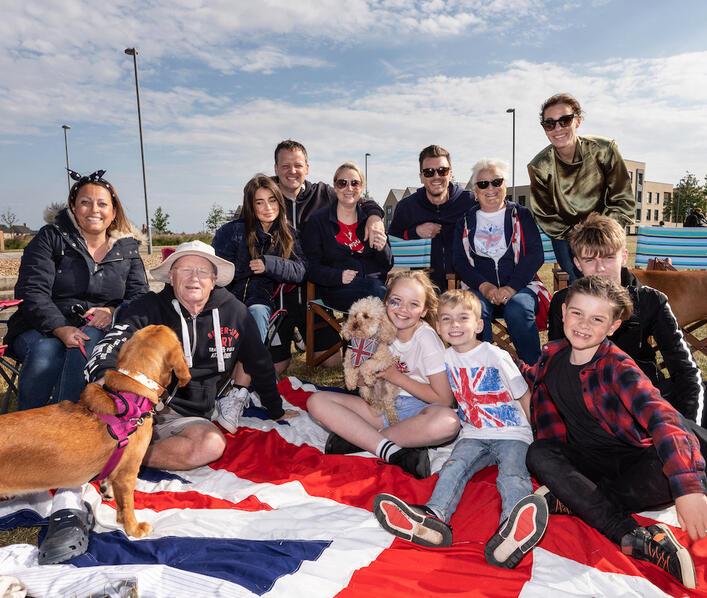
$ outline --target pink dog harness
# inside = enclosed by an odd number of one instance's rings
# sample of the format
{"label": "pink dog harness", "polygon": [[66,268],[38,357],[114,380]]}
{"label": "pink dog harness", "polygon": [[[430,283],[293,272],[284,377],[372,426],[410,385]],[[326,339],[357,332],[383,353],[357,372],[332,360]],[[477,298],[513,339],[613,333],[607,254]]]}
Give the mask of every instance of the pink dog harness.
{"label": "pink dog harness", "polygon": [[152,402],[145,397],[130,392],[114,391],[103,387],[113,399],[117,410],[117,414],[96,414],[106,425],[109,433],[117,442],[116,448],[102,470],[93,480],[100,481],[107,478],[117,466],[128,443],[128,437],[135,432],[154,411]]}

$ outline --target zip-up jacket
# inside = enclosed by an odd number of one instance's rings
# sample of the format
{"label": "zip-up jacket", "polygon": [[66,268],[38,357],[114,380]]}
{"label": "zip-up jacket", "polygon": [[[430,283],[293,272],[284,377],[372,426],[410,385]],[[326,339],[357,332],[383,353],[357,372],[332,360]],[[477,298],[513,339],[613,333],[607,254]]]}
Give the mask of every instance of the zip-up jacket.
{"label": "zip-up jacket", "polygon": [[[670,374],[671,391],[666,398],[685,417],[700,424],[704,410],[704,390],[701,373],[685,341],[665,294],[651,287],[645,286],[626,268],[621,269],[621,283],[630,293],[634,310],[630,319],[622,323],[611,339],[620,349],[631,356],[656,387],[661,388],[664,383],[664,376],[657,366],[656,351],[649,340],[652,336]],[[548,339],[555,340],[564,338],[561,307],[569,289],[562,289],[554,294],[550,305]]]}
{"label": "zip-up jacket", "polygon": [[447,287],[446,273],[454,273],[453,244],[454,233],[457,223],[470,208],[476,203],[471,193],[455,183],[450,183],[448,191],[448,199],[444,204],[436,205],[430,202],[424,187],[419,188],[416,192],[400,201],[396,207],[388,232],[390,235],[406,239],[420,239],[415,229],[418,225],[428,222],[436,223],[441,225],[441,232],[431,240],[431,278],[441,291],[445,291]]}
{"label": "zip-up jacket", "polygon": [[[312,183],[306,180],[304,186],[300,191],[295,201],[285,198],[285,202],[288,221],[294,226],[297,231],[302,231],[303,227],[313,212],[336,203],[337,199],[334,189],[329,185],[323,182]],[[362,208],[367,218],[374,215],[383,218],[383,209],[373,200],[362,200]],[[278,184],[279,180],[276,175],[273,179]]]}
{"label": "zip-up jacket", "polygon": [[235,274],[233,282],[227,287],[236,297],[247,305],[262,304],[273,308],[273,293],[278,283],[300,283],[304,280],[306,269],[298,236],[293,227],[289,228],[294,240],[293,252],[288,259],[281,257],[278,247],[273,246],[272,235],[264,231],[258,222],[256,232],[257,238],[256,249],[265,266],[265,271],[261,274],[254,274],[249,265],[252,258],[249,254],[246,223],[242,218],[225,224],[216,231],[212,244],[217,255],[232,262],[235,266]]}
{"label": "zip-up jacket", "polygon": [[[705,464],[697,438],[686,429],[683,418],[660,394],[631,358],[608,340],[604,340],[598,349],[594,360],[580,370],[583,393],[577,400],[582,400],[590,415],[594,417],[604,431],[631,446],[644,447],[654,446],[663,464],[663,473],[667,478],[674,498],[693,493],[707,494],[707,479],[705,475]],[[531,390],[531,423],[536,439],[549,439],[567,443],[567,428],[549,392],[545,380],[551,364],[558,353],[570,346],[566,339],[546,344],[539,360],[533,367],[523,363],[521,370]]]}
{"label": "zip-up jacket", "polygon": [[[119,311],[116,325],[95,348],[86,367],[88,381],[94,381],[104,376],[107,370],[116,369],[119,349],[136,331],[152,324],[162,324],[172,329],[181,340],[192,377],[189,385],[179,389],[169,406],[182,415],[210,418],[218,391],[238,361],[242,363],[271,418],[276,420],[283,415],[282,400],[277,390],[275,370],[269,354],[262,343],[255,323],[245,306],[223,287],[214,288],[202,312],[194,317],[177,301],[171,285],[166,285],[159,293],[151,292],[132,302]],[[220,344],[216,340],[215,333],[220,335]]]}
{"label": "zip-up jacket", "polygon": [[69,326],[81,327],[85,322],[71,311],[72,306],[79,304],[85,309],[105,306],[116,307],[149,291],[144,266],[139,254],[139,241],[131,234],[113,232],[108,239],[110,248],[103,259],[97,263],[92,257],[69,209],[64,207],[56,216],[53,223],[43,226],[24,251],[15,288],[15,297],[24,301],[9,320],[5,343],[10,345],[15,338],[27,330],[34,329],[49,336],[56,327]]}
{"label": "zip-up jacket", "polygon": [[[507,249],[497,262],[489,257],[479,255],[475,250],[474,239],[476,228],[476,215],[481,207],[476,203],[457,224],[454,239],[454,265],[457,273],[463,282],[473,290],[478,290],[481,283],[488,282],[498,287],[509,286],[518,291],[526,287],[533,279],[544,262],[544,256],[540,234],[529,210],[512,202],[506,201],[506,209],[504,219],[504,229]],[[511,241],[513,233],[513,214],[515,210],[521,229],[522,244],[518,262],[516,265],[513,247]],[[474,265],[470,264],[463,245],[465,230],[467,231],[468,241]]]}
{"label": "zip-up jacket", "polygon": [[[338,287],[342,285],[342,272],[347,269],[356,270],[359,277],[378,276],[383,282],[392,266],[392,253],[388,241],[382,250],[375,250],[365,243],[362,253],[354,252],[349,248],[337,242],[335,237],[339,230],[337,214],[337,204],[333,203],[330,207],[319,210],[311,215],[303,231],[302,240],[303,247],[307,260],[308,278],[318,285],[328,287]],[[357,210],[358,221],[356,232],[359,239],[363,242],[366,220],[367,216],[359,204]]]}

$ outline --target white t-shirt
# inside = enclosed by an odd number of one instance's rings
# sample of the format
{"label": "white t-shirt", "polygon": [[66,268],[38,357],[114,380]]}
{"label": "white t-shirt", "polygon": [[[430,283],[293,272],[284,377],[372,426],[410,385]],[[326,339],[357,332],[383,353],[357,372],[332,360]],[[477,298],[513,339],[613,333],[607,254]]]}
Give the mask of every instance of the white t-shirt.
{"label": "white t-shirt", "polygon": [[505,218],[506,208],[505,207],[495,212],[484,212],[477,209],[476,216],[476,228],[474,238],[474,245],[476,253],[489,257],[497,261],[504,255],[507,249],[507,244],[505,236]]}
{"label": "white t-shirt", "polygon": [[[445,372],[445,350],[444,345],[432,327],[424,321],[415,331],[411,339],[406,342],[402,342],[397,338],[390,346],[391,353],[399,359],[401,366],[401,370],[411,378],[422,383],[429,384],[429,376],[441,372]],[[406,391],[401,389],[400,396],[412,396]]]}
{"label": "white t-shirt", "polygon": [[507,352],[487,342],[483,342],[467,353],[459,353],[451,347],[446,350],[445,357],[447,372],[451,387],[458,404],[458,413],[462,423],[461,437],[485,439],[514,439],[531,443],[533,439],[531,428],[518,400],[528,389],[527,383]]}

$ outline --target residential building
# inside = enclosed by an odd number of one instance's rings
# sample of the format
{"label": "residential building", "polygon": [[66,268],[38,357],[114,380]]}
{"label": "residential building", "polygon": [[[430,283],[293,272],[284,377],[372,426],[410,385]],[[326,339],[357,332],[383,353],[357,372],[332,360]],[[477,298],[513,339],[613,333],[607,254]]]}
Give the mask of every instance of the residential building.
{"label": "residential building", "polygon": [[384,223],[386,230],[388,229],[392,220],[398,202],[402,199],[414,193],[417,189],[417,187],[408,187],[404,189],[391,189],[389,192],[383,205],[384,215]]}

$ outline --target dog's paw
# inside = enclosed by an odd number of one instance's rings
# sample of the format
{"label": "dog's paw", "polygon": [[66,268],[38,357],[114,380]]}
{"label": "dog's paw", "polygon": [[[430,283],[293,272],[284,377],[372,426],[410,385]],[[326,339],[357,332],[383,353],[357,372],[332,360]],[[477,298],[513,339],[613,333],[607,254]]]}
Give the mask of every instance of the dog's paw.
{"label": "dog's paw", "polygon": [[142,538],[147,536],[151,533],[153,528],[151,524],[146,522],[141,522],[129,530],[125,529],[129,536],[136,538]]}
{"label": "dog's paw", "polygon": [[111,501],[114,498],[112,484],[107,479],[100,482],[100,490],[103,500]]}

